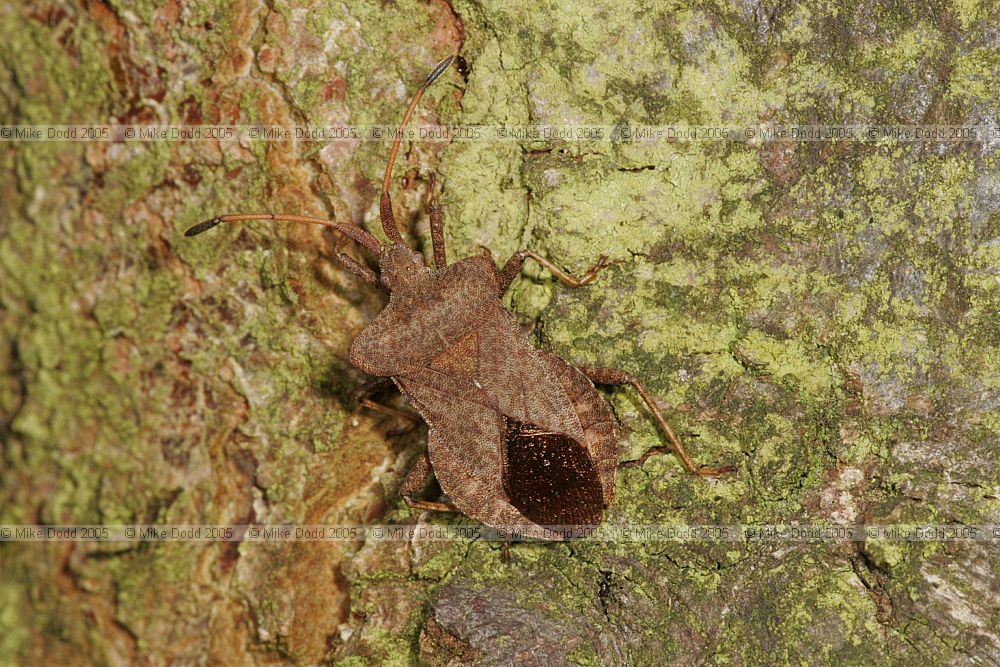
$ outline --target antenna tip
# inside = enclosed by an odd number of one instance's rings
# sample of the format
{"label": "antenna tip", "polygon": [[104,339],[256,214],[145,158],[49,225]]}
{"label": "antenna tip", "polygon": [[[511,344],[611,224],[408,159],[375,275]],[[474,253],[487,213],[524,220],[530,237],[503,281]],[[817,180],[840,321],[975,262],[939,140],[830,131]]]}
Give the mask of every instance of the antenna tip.
{"label": "antenna tip", "polygon": [[221,217],[216,217],[209,220],[196,224],[185,231],[185,236],[192,237],[200,234],[213,228],[221,223],[222,221]]}
{"label": "antenna tip", "polygon": [[424,84],[425,87],[433,83],[440,75],[444,73],[454,60],[456,56],[452,55],[438,63],[428,76]]}

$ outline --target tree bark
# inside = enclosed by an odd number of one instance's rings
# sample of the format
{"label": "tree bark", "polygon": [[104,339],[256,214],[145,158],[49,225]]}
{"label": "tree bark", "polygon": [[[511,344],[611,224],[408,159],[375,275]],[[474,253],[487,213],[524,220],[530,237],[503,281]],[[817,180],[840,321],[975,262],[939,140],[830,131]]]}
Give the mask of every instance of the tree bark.
{"label": "tree bark", "polygon": [[[415,119],[427,123],[741,126],[741,138],[595,141],[405,142],[393,184],[396,214],[408,240],[431,256],[426,201],[430,174],[437,173],[451,260],[490,248],[498,260],[529,246],[573,274],[604,254],[617,263],[589,287],[569,292],[531,264],[505,301],[544,347],[575,364],[624,368],[646,382],[701,464],[739,464],[739,472],[713,483],[686,474],[672,455],[621,468],[609,522],[619,524],[1000,524],[998,456],[1000,141],[771,141],[752,134],[763,124],[951,124],[998,128],[1000,48],[989,5],[968,1],[921,11],[898,5],[835,3],[828,14],[798,1],[778,4],[517,5],[500,2],[307,2],[293,8],[262,3],[56,3],[0,11],[0,114],[6,124],[395,124],[425,74],[445,55],[462,53],[469,71],[451,70],[428,90]],[[0,141],[0,274],[0,524],[329,524],[405,520],[410,514],[394,493],[424,443],[424,430],[397,436],[398,420],[357,406],[352,394],[367,378],[348,363],[350,340],[384,305],[384,296],[333,267],[331,252],[365,255],[349,241],[322,230],[262,223],[226,226],[192,240],[183,230],[216,214],[250,211],[320,215],[378,231],[378,195],[388,147],[383,142],[234,141]],[[514,544],[505,563],[497,543],[415,542],[0,543],[0,664],[522,664],[776,664],[992,664],[1000,662],[1000,557],[990,543],[899,542]],[[606,392],[626,430],[621,461],[634,461],[662,440],[633,390]]]}

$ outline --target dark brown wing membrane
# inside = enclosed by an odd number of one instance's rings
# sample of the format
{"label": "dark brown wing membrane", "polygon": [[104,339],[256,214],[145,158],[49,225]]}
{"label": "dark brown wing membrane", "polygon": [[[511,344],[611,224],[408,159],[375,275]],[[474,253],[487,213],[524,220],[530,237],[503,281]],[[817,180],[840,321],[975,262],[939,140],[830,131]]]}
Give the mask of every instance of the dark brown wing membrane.
{"label": "dark brown wing membrane", "polygon": [[591,526],[600,524],[603,506],[602,487],[596,470],[587,450],[567,435],[543,430],[532,424],[528,424],[504,415],[505,463],[503,473],[504,489],[511,503],[526,517],[537,524],[549,526]]}

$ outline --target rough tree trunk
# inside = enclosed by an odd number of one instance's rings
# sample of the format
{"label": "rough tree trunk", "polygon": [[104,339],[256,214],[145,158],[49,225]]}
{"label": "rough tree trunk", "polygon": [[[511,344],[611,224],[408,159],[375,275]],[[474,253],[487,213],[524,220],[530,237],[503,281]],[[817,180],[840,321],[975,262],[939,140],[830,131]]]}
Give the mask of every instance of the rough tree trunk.
{"label": "rough tree trunk", "polygon": [[[418,143],[406,149],[397,173],[397,212],[420,211],[430,172],[440,175],[452,258],[490,247],[498,259],[528,245],[575,272],[603,253],[620,262],[590,288],[569,292],[536,270],[519,279],[508,302],[541,344],[573,362],[624,367],[645,379],[703,463],[739,463],[739,473],[714,484],[690,477],[667,455],[621,470],[611,521],[640,523],[923,522],[999,523],[1000,289],[1000,137],[979,143],[819,142]],[[365,378],[346,361],[351,337],[382,306],[382,297],[330,265],[329,252],[351,244],[313,229],[248,224],[187,241],[182,230],[211,214],[250,209],[330,216],[373,228],[386,147],[380,143],[20,142],[0,142],[0,370],[0,523],[346,523],[407,517],[393,493],[423,434],[390,437],[398,423],[358,407],[350,396]],[[1000,660],[999,552],[983,543],[516,544],[506,565],[495,543],[0,544],[0,664],[512,663],[534,654],[539,664],[997,664]],[[435,60],[460,50],[470,65],[467,78],[452,70],[428,92],[417,118],[465,123],[965,123],[998,127],[1000,52],[995,10],[987,1],[938,2],[919,10],[902,3],[654,3],[626,11],[620,3],[358,2],[301,3],[27,3],[0,10],[0,115],[4,123],[391,123]],[[607,393],[629,433],[621,457],[632,461],[660,438],[631,390]],[[427,219],[404,214],[411,240],[428,247]]]}

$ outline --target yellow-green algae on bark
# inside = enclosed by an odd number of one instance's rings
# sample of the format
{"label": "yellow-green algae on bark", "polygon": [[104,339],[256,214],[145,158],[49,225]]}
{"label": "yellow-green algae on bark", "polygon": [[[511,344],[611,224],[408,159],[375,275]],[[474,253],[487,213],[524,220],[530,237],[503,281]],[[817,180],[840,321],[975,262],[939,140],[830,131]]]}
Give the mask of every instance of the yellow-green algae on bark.
{"label": "yellow-green algae on bark", "polygon": [[[602,253],[619,262],[586,290],[567,291],[530,264],[507,301],[541,344],[573,362],[620,366],[644,378],[702,463],[738,463],[740,472],[713,484],[690,477],[670,455],[621,469],[610,523],[998,523],[1000,173],[997,140],[966,144],[882,142],[467,143],[410,145],[399,171],[416,170],[396,209],[418,211],[431,168],[440,176],[451,258],[490,247],[499,261],[528,246],[579,273]],[[381,307],[381,298],[333,269],[325,257],[348,244],[312,231],[253,224],[186,241],[182,229],[212,214],[247,209],[330,215],[376,230],[377,190],[386,147],[375,143],[5,143],[1,144],[0,337],[1,522],[96,523],[350,522],[410,517],[391,495],[422,437],[388,438],[395,424],[357,408],[350,395],[364,378],[346,362],[351,337]],[[533,653],[554,664],[943,664],[998,662],[997,554],[984,545],[873,542],[852,544],[687,543],[514,545],[507,565],[497,545],[480,543],[0,545],[0,663],[150,662],[394,664],[503,663]],[[964,0],[918,9],[874,2],[594,4],[349,2],[65,5],[11,7],[0,13],[0,115],[14,123],[395,122],[414,86],[438,58],[459,49],[471,66],[467,82],[453,71],[429,91],[418,117],[466,123],[966,123],[997,129],[1000,44],[989,4]],[[621,459],[632,462],[661,438],[631,390],[606,393],[627,430]],[[426,217],[403,216],[426,250]]]}

